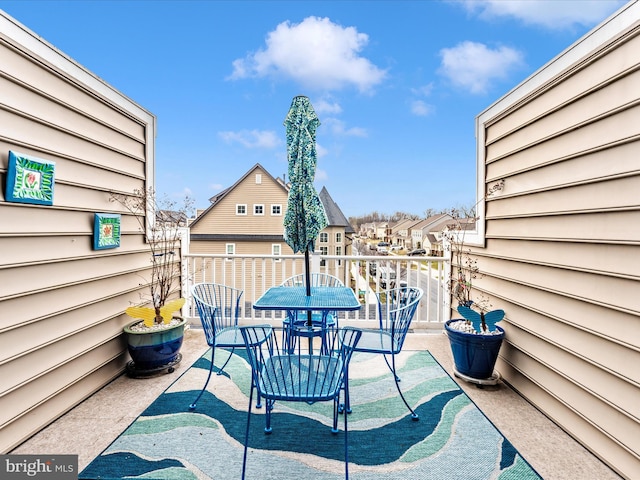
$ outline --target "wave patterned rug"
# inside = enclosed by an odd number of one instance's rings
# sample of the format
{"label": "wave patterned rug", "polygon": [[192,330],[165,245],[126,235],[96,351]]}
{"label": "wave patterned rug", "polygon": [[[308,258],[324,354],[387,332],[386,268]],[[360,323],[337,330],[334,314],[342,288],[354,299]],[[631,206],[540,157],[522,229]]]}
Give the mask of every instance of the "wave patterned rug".
{"label": "wave patterned rug", "polygon": [[[377,355],[355,354],[350,369],[350,387],[353,413],[349,415],[349,475],[353,480],[417,479],[537,479],[541,478],[471,401],[427,351],[406,351],[399,356],[401,385],[409,402],[418,406],[419,422],[412,421],[396,390],[392,377],[382,357]],[[210,350],[180,377],[99,456],[80,473],[79,479],[206,479],[223,480],[240,478],[251,372],[243,350],[236,353],[221,376],[214,375],[195,412],[188,408],[205,381],[210,362]],[[344,434],[331,435],[332,402],[324,402],[313,405],[277,402],[272,417],[273,434],[265,436],[263,410],[253,409],[247,479],[295,479],[334,480],[344,477]],[[216,351],[216,363],[226,355]]]}

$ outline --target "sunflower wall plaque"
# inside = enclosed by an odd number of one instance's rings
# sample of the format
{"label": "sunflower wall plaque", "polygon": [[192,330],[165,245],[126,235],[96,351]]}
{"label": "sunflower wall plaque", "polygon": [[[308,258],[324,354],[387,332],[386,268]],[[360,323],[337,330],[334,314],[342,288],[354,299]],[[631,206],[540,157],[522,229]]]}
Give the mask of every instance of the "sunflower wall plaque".
{"label": "sunflower wall plaque", "polygon": [[31,156],[9,151],[9,157],[5,197],[7,201],[13,202],[46,205],[53,205],[55,162],[44,160]]}
{"label": "sunflower wall plaque", "polygon": [[103,249],[116,248],[120,246],[120,226],[121,218],[120,214],[102,214],[96,213],[94,217],[94,249],[97,250]]}

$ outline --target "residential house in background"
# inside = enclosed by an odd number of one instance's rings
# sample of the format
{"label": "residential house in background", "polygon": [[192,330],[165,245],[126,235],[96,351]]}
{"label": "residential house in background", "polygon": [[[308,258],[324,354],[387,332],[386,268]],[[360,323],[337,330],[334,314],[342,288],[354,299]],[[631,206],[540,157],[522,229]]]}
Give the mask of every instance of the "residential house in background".
{"label": "residential house in background", "polygon": [[391,230],[390,243],[397,245],[399,245],[404,248],[410,248],[410,238],[409,233],[411,228],[415,225],[421,221],[419,220],[405,218],[398,221],[391,226]]}
{"label": "residential house in background", "polygon": [[[260,164],[256,164],[243,175],[235,184],[212,197],[210,206],[199,214],[190,224],[190,239],[189,254],[232,254],[252,256],[270,255],[275,256],[290,255],[294,253],[284,240],[284,229],[283,222],[286,211],[289,187],[282,178],[273,177]],[[329,223],[316,240],[316,251],[330,255],[347,255],[350,251],[351,240],[354,230],[324,187],[319,195],[327,214]],[[295,271],[285,271],[283,262],[273,270],[270,261],[253,279],[246,278],[245,270],[228,259],[216,259],[212,268],[217,268],[224,272],[225,281],[229,284],[240,285],[245,292],[246,298],[253,298],[254,294],[259,295],[266,278],[278,284],[291,275],[304,272],[302,256],[300,262],[294,262]],[[333,272],[340,275],[344,272]]]}
{"label": "residential house in background", "polygon": [[391,230],[391,226],[389,222],[384,221],[376,223],[375,228],[375,238],[382,241],[390,242]]}
{"label": "residential house in background", "polygon": [[437,241],[437,237],[433,233],[430,237],[429,232],[441,232],[448,222],[454,219],[449,214],[438,214],[422,220],[410,227],[409,232],[411,243],[411,248],[415,249],[419,248],[423,248],[428,251],[432,251],[431,255],[436,255],[440,253],[435,253],[433,252],[443,251],[436,246],[433,241]]}
{"label": "residential house in background", "polygon": [[[339,207],[334,201],[325,186],[323,187],[319,194],[320,199],[324,207],[328,222],[327,227],[321,231],[317,243],[317,247],[322,255],[328,255],[343,256],[352,254],[351,248],[355,231]],[[333,272],[339,274],[342,272]]]}
{"label": "residential house in background", "polygon": [[370,239],[375,237],[376,228],[375,226],[375,222],[367,222],[369,223],[364,223],[359,226],[359,228],[358,233],[360,237],[366,238],[370,238]]}

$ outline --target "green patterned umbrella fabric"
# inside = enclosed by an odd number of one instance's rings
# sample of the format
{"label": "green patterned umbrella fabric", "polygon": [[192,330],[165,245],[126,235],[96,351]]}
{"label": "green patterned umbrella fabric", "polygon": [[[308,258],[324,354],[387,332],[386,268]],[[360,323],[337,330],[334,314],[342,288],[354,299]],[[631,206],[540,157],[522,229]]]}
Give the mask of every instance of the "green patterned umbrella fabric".
{"label": "green patterned umbrella fabric", "polygon": [[287,244],[293,249],[294,253],[314,251],[315,240],[328,223],[323,205],[313,185],[317,163],[316,146],[316,130],[320,122],[307,96],[295,96],[285,120],[288,161],[288,174],[291,185],[288,197],[287,211],[284,220],[284,237]]}

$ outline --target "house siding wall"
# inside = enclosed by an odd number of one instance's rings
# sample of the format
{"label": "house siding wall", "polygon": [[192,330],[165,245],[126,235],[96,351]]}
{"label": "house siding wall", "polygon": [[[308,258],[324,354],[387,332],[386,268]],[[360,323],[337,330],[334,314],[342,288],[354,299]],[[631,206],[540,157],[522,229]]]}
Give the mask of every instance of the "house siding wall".
{"label": "house siding wall", "polygon": [[[282,186],[275,182],[269,174],[261,168],[257,167],[216,204],[212,210],[215,214],[205,213],[203,218],[191,228],[191,234],[210,233],[228,233],[250,235],[278,235],[283,236],[284,231],[283,222],[287,201],[287,193]],[[239,203],[247,206],[247,215],[236,215],[236,207]],[[254,215],[254,207],[257,203],[264,206],[264,215]],[[271,205],[281,205],[281,215],[271,215]],[[257,184],[255,178],[258,173],[261,177],[261,183]],[[233,226],[230,232],[229,226]]]}
{"label": "house siding wall", "polygon": [[634,479],[640,471],[640,377],[640,298],[638,294],[640,272],[640,10],[635,2],[624,8],[627,27],[590,46],[558,73],[522,94],[518,88],[478,117],[485,190],[501,178],[506,182],[503,190],[486,201],[485,246],[472,248],[483,276],[474,282],[476,293],[488,296],[494,308],[504,308],[506,337],[497,367],[509,384],[585,446],[623,476]]}
{"label": "house siding wall", "polygon": [[[125,307],[141,299],[140,275],[149,269],[148,250],[134,220],[123,215],[121,247],[97,252],[92,247],[94,213],[113,213],[119,209],[108,201],[111,188],[126,193],[147,186],[153,172],[155,118],[4,13],[0,10],[0,186],[0,310],[3,314],[0,333],[0,452],[7,452],[122,373],[128,358],[121,328],[129,321],[123,313]],[[5,195],[9,150],[55,162],[54,203],[50,206],[6,202]]]}

